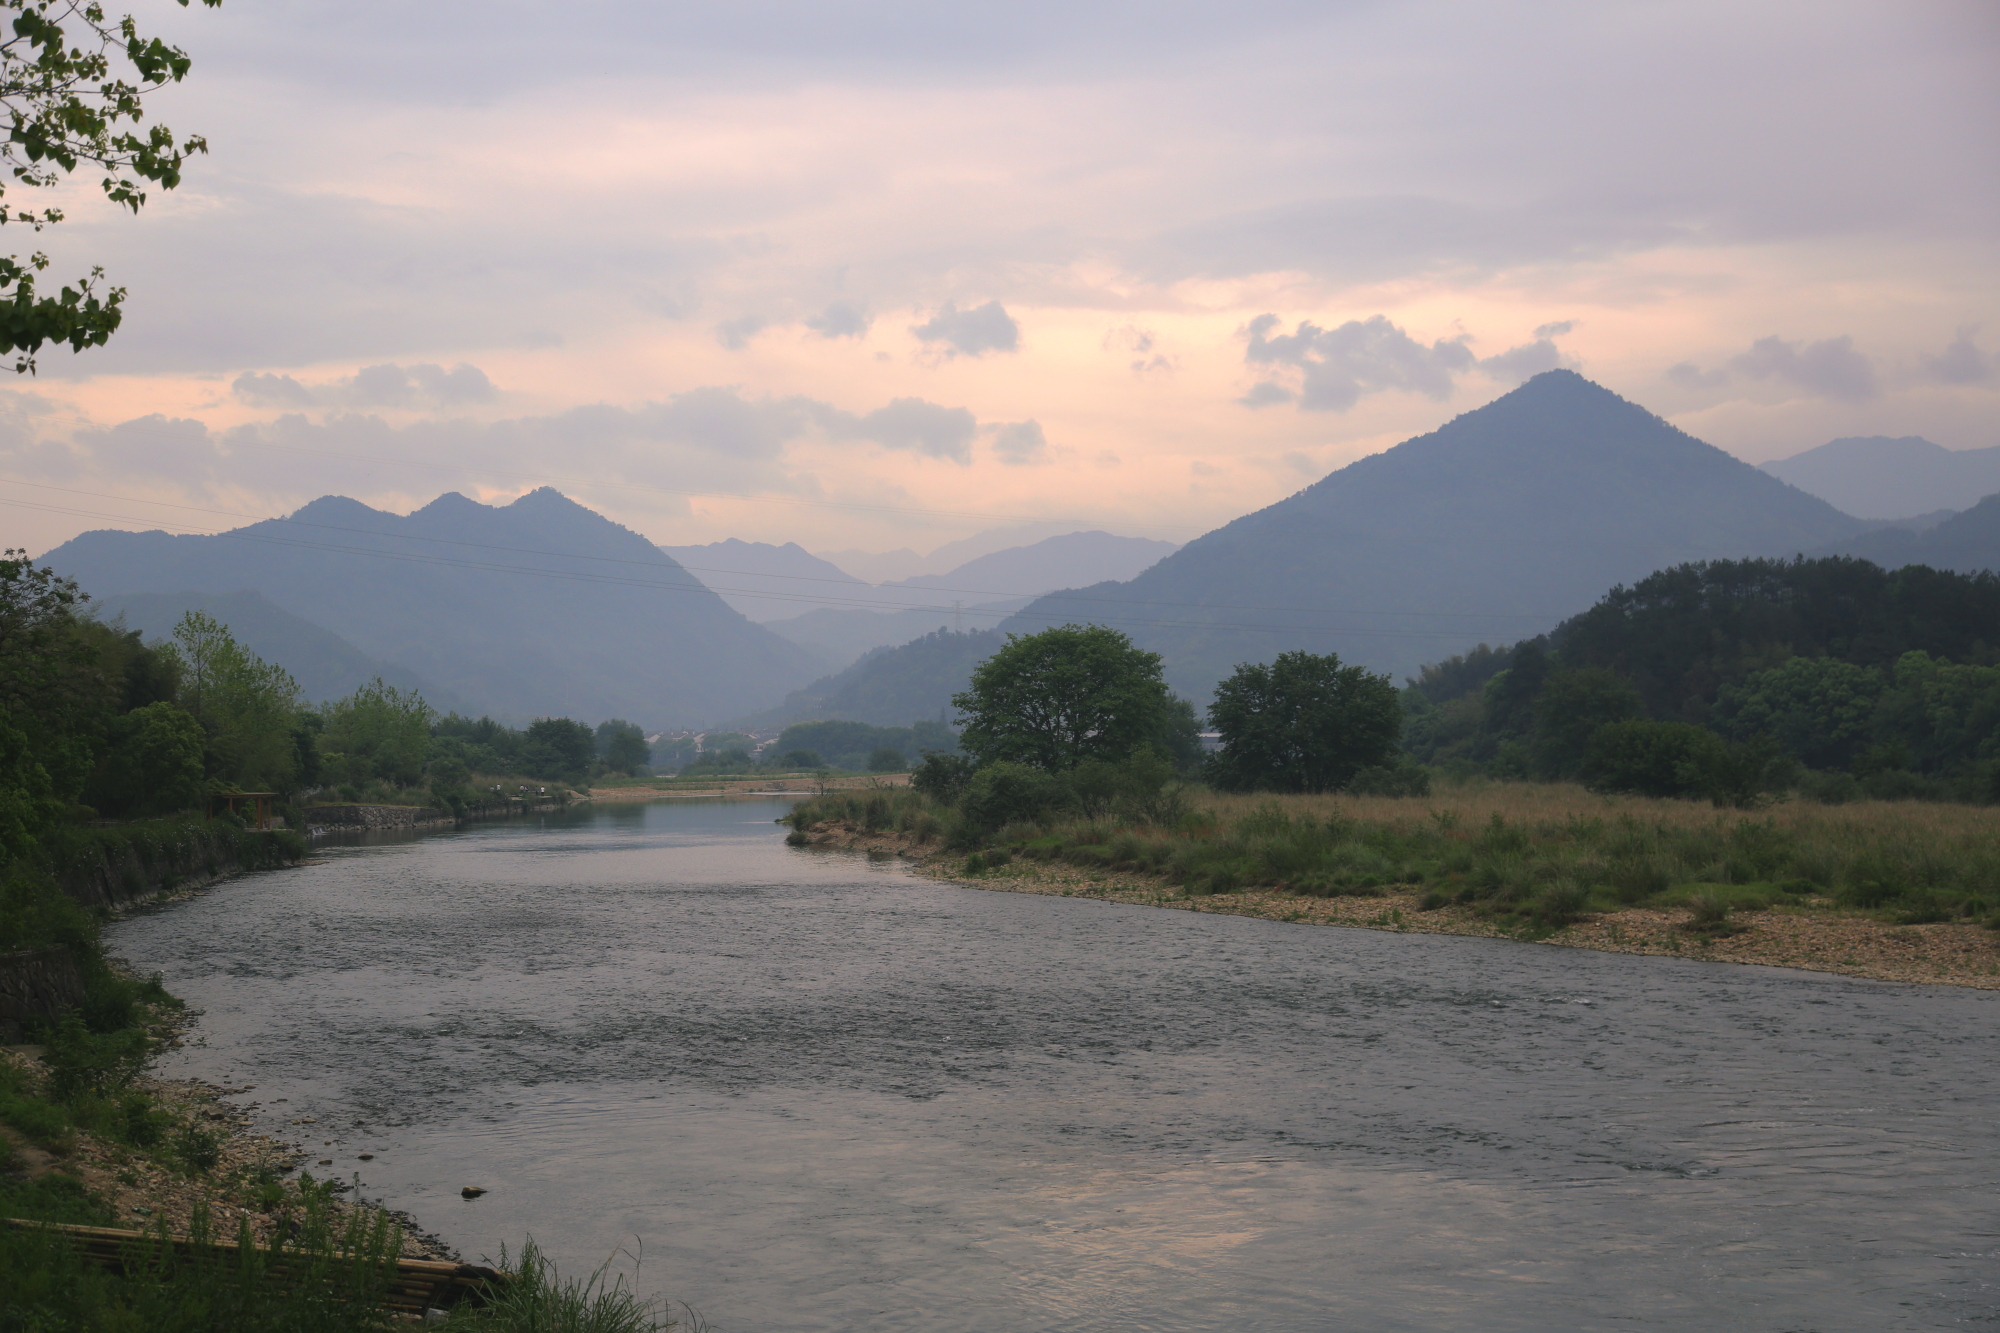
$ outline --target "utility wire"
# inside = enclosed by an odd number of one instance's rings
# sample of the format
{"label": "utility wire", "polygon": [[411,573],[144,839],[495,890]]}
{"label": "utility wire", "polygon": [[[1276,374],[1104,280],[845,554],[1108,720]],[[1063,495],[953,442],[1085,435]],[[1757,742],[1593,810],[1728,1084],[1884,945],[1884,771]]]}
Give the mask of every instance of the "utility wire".
{"label": "utility wire", "polygon": [[[410,541],[526,555],[656,568],[656,561],[515,547],[309,522],[293,518],[260,519],[242,513],[1,478],[4,482],[75,495],[169,508],[223,517],[240,518],[401,541]],[[1261,605],[1079,596],[1075,600],[1095,605],[1152,606],[1299,615],[1331,614],[1491,620],[1504,619],[1542,621],[1562,618],[1552,613],[1516,612],[1458,612],[1285,607]],[[945,609],[942,604],[910,603],[818,594],[810,597],[765,589],[729,588],[703,582],[699,585],[717,592],[767,600],[882,610]],[[831,579],[820,576],[769,574],[674,562],[685,570],[731,576],[868,587],[855,579]],[[1028,593],[925,585],[922,591],[994,597],[999,599],[1053,597],[1069,590]],[[20,506],[81,516],[128,522],[156,520],[35,504],[29,501],[6,501]],[[185,533],[214,536],[238,536],[232,532],[215,533],[176,523]],[[346,547],[324,547],[329,550],[360,550]]]}
{"label": "utility wire", "polygon": [[[485,571],[579,583],[671,591],[715,593],[728,590],[697,583],[674,583],[523,565],[513,565],[408,552],[394,552],[236,531],[211,533],[180,524],[172,524],[192,534],[407,563]],[[1242,632],[1406,638],[1411,637],[1457,639],[1463,636],[1443,631],[1385,630],[1287,624],[1238,624],[1210,621],[1162,620],[1121,617],[1115,623],[1148,628],[1178,627]],[[869,603],[809,595],[748,593],[777,600],[829,606],[849,605],[877,609],[928,611],[949,616],[949,606]],[[30,501],[0,498],[0,503],[33,510],[89,517],[119,517]],[[1069,618],[1023,611],[1011,614],[1047,624],[1063,623]],[[1221,610],[1255,609],[1221,606]]]}

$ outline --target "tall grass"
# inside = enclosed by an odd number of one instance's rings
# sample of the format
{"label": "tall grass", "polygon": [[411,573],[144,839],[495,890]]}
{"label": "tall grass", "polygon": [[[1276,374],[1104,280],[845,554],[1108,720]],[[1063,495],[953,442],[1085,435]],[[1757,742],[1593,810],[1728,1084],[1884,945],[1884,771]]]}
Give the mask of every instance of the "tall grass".
{"label": "tall grass", "polygon": [[641,1299],[620,1273],[607,1278],[612,1260],[608,1260],[586,1278],[563,1278],[531,1238],[525,1242],[517,1261],[511,1262],[504,1248],[497,1266],[514,1277],[484,1308],[457,1313],[449,1320],[450,1326],[490,1333],[660,1333],[684,1327],[699,1331],[702,1322],[690,1309],[687,1325],[672,1316],[663,1305]]}
{"label": "tall grass", "polygon": [[1554,926],[1587,911],[1638,905],[1686,905],[1694,893],[1740,908],[1823,897],[1857,910],[1879,911],[1905,922],[1984,918],[2000,926],[2000,812],[1990,807],[1867,801],[1836,807],[1794,800],[1759,812],[1721,812],[1706,803],[1598,795],[1564,784],[1494,783],[1450,789],[1428,797],[1228,795],[1196,791],[1172,822],[1148,823],[1132,818],[1090,820],[1068,812],[974,837],[956,812],[913,792],[829,795],[797,806],[789,819],[802,832],[829,820],[982,850],[982,864],[992,864],[992,853],[1158,875],[1193,895],[1269,888],[1314,896],[1381,894],[1394,889],[1421,891],[1429,908],[1453,902]]}

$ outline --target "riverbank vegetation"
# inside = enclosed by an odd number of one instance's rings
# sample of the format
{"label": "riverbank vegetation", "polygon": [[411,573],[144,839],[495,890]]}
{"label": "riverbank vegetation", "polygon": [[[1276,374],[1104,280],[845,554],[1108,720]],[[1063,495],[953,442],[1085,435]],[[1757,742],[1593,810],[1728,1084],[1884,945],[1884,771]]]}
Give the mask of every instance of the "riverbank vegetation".
{"label": "riverbank vegetation", "polygon": [[[1448,784],[1397,780],[1398,698],[1388,682],[1323,654],[1285,653],[1269,667],[1246,663],[1216,691],[1220,749],[1200,767],[1205,787],[1158,740],[1166,696],[1158,660],[1109,629],[1070,626],[1011,641],[979,668],[955,703],[969,720],[958,755],[928,755],[904,792],[826,793],[789,814],[797,842],[828,826],[856,835],[893,835],[962,855],[971,874],[1024,859],[1153,876],[1186,896],[1258,891],[1320,898],[1415,893],[1423,910],[1462,908],[1514,930],[1550,932],[1594,913],[1684,907],[1716,931],[1737,911],[1811,904],[1914,924],[1955,921],[2000,923],[2000,840],[1991,811],[1974,806],[1785,799],[1771,776],[1783,746],[1764,731],[1735,743],[1693,723],[1648,719],[1634,682],[1589,656],[1621,641],[1602,626],[1574,632],[1581,665],[1513,649],[1513,666],[1486,675],[1494,713],[1527,728],[1547,782],[1492,780],[1466,766],[1442,768]],[[1879,704],[1871,716],[1877,729],[1928,718],[1928,752],[1983,763],[2000,715],[2000,688],[1988,702],[1982,676],[1946,671],[1912,648],[1883,680],[1910,679],[1924,706]],[[1793,590],[1812,569],[1770,563],[1749,571]],[[1784,694],[1766,672],[1739,673],[1759,699]],[[1431,671],[1433,680],[1472,669],[1457,659]],[[1718,691],[1739,712],[1753,694]],[[1531,674],[1537,684],[1521,701],[1509,693]],[[1983,588],[1953,585],[1954,595],[1984,596]],[[1592,782],[1565,780],[1565,764]],[[1672,599],[1654,589],[1640,603]]]}
{"label": "riverbank vegetation", "polygon": [[1594,913],[1637,907],[1700,909],[1721,922],[1731,911],[1813,903],[1907,924],[1960,920],[2000,926],[2000,848],[1989,812],[1976,808],[1865,801],[1836,807],[1796,799],[1752,813],[1717,810],[1704,802],[1595,794],[1572,784],[1478,782],[1419,798],[1241,795],[1135,784],[1088,812],[1081,797],[1016,807],[996,822],[991,812],[914,790],[831,793],[802,802],[786,817],[801,844],[823,827],[904,836],[914,845],[964,855],[972,873],[1022,858],[1152,875],[1186,895],[1268,890],[1308,897],[1378,897],[1396,890],[1417,892],[1428,906],[1461,905],[1516,927],[1555,927]]}
{"label": "riverbank vegetation", "polygon": [[1891,571],[1851,558],[1711,562],[1678,566],[1611,593],[1546,636],[1499,648],[1481,647],[1425,668],[1405,691],[1403,742],[1410,760],[1444,774],[1581,782],[1601,790],[1690,797],[1744,808],[1787,792],[1830,803],[1874,799],[1991,804],[2000,798],[2000,577],[1909,566]]}

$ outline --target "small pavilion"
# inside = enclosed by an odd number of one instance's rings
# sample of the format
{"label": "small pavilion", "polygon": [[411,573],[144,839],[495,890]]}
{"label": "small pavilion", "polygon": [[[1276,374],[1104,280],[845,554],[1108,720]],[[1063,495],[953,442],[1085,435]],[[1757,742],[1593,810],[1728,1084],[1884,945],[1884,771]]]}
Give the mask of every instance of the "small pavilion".
{"label": "small pavilion", "polygon": [[272,826],[272,806],[276,792],[225,792],[215,794],[211,799],[210,818],[225,810],[242,818],[248,827],[260,830],[269,830]]}

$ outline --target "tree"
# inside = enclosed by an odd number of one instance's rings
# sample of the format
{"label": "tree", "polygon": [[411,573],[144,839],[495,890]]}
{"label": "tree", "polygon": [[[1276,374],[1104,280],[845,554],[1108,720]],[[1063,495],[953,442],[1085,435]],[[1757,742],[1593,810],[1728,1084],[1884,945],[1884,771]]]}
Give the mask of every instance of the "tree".
{"label": "tree", "polygon": [[[141,133],[145,97],[183,79],[191,66],[187,54],[157,38],[142,37],[130,15],[111,22],[95,0],[0,0],[0,12],[12,11],[9,35],[0,41],[0,101],[12,123],[0,147],[0,163],[15,187],[54,188],[86,162],[107,172],[99,185],[109,201],[136,213],[146,201],[146,181],[168,190],[179,185],[185,157],[208,149],[199,135],[180,141],[166,125],[154,124]],[[37,295],[36,274],[48,268],[48,257],[37,252],[24,261],[17,255],[0,259],[0,352],[15,352],[17,374],[34,370],[35,354],[43,345],[67,343],[76,351],[103,345],[121,323],[124,288],[98,289],[102,269],[53,296]],[[0,223],[24,223],[37,232],[64,219],[59,207],[23,208],[7,203],[0,183]]]}
{"label": "tree", "polygon": [[1535,732],[1534,753],[1536,766],[1543,777],[1558,779],[1574,777],[1583,763],[1591,735],[1602,725],[1643,716],[1643,706],[1638,692],[1629,680],[1604,667],[1561,668],[1550,672],[1533,705]]}
{"label": "tree", "polygon": [[1221,747],[1210,763],[1212,781],[1225,788],[1315,792],[1341,789],[1360,769],[1384,765],[1390,758],[1401,726],[1402,702],[1389,677],[1374,675],[1357,666],[1343,666],[1336,654],[1281,653],[1270,665],[1244,664],[1218,686],[1208,717],[1221,736]]}
{"label": "tree", "polygon": [[236,643],[227,626],[200,611],[186,613],[163,652],[169,654],[180,681],[182,706],[195,717],[207,735],[206,766],[210,777],[239,788],[288,790],[296,776],[297,745],[294,737],[299,691],[295,680],[282,667],[265,662]]}
{"label": "tree", "polygon": [[329,773],[335,780],[359,784],[376,777],[405,787],[421,782],[430,750],[430,738],[435,712],[416,690],[400,690],[378,677],[325,708],[325,726],[319,741]]}
{"label": "tree", "polygon": [[1816,768],[1844,768],[1868,742],[1885,684],[1882,670],[1826,657],[1800,656],[1749,677],[1740,685],[1721,688],[1715,712],[1718,729],[1728,736],[1742,738],[1769,733],[1799,759]]}
{"label": "tree", "polygon": [[595,734],[596,756],[612,771],[629,775],[651,762],[651,752],[645,740],[643,730],[635,724],[619,719],[612,719],[599,724]]}
{"label": "tree", "polygon": [[533,721],[527,730],[521,753],[522,763],[535,775],[579,782],[587,775],[595,744],[595,734],[588,726],[567,718],[544,718]]}
{"label": "tree", "polygon": [[1169,693],[1161,677],[1161,656],[1136,648],[1126,635],[1106,627],[1068,625],[1027,636],[1009,634],[1007,643],[974,669],[968,690],[952,698],[965,723],[959,745],[982,763],[1014,760],[1049,772],[1064,773],[1086,759],[1121,761],[1161,736],[1168,720]]}

